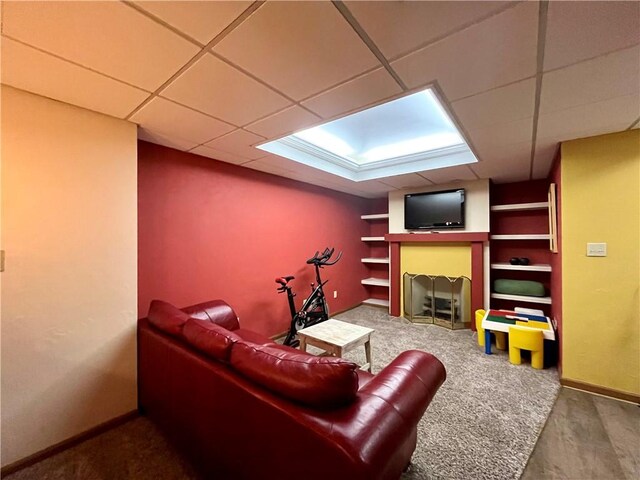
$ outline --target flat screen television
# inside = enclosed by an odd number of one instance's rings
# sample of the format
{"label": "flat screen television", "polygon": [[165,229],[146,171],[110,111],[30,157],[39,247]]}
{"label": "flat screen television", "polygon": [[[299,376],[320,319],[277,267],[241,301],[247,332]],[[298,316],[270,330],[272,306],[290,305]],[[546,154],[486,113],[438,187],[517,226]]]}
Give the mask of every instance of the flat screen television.
{"label": "flat screen television", "polygon": [[404,211],[405,213],[405,230],[465,228],[465,189],[457,189],[444,191],[409,194],[405,195]]}

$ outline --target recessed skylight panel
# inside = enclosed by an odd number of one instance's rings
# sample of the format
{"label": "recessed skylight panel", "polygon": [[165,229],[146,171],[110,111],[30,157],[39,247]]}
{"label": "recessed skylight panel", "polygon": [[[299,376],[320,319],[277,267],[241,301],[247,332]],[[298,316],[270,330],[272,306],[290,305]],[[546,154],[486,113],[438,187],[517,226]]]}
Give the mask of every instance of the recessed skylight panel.
{"label": "recessed skylight panel", "polygon": [[474,162],[477,160],[431,89],[422,91],[297,133],[257,147],[262,149],[323,170],[357,181]]}

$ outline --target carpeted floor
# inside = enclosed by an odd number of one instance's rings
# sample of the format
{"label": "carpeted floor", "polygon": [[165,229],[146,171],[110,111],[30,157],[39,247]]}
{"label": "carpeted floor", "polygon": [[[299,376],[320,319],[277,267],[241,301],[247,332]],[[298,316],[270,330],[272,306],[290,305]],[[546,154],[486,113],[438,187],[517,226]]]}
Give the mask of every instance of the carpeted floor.
{"label": "carpeted floor", "polygon": [[[556,369],[535,370],[525,363],[519,366],[510,365],[506,351],[490,356],[484,354],[471,330],[452,331],[435,325],[414,325],[403,319],[391,317],[383,310],[375,307],[362,306],[335,317],[341,320],[363,325],[376,329],[372,341],[374,374],[403,350],[418,349],[430,352],[442,361],[447,371],[447,379],[436,395],[419,425],[418,444],[412,460],[412,469],[403,476],[403,480],[426,479],[518,479],[522,473],[560,389]],[[347,354],[348,358],[364,363],[364,353],[355,351]]]}
{"label": "carpeted floor", "polygon": [[[374,373],[378,372],[400,352],[410,349],[420,349],[433,353],[443,362],[447,370],[447,380],[436,395],[419,426],[418,445],[413,457],[411,469],[403,476],[403,480],[470,479],[519,479],[559,391],[556,369],[538,371],[525,364],[516,367],[509,363],[506,353],[489,356],[483,354],[470,330],[451,331],[434,325],[414,325],[404,320],[388,316],[384,310],[375,307],[361,306],[334,318],[377,329],[372,341]],[[4,478],[8,480],[117,479],[155,480],[160,479],[199,479],[198,475],[174,450],[153,424],[145,418],[139,418],[62,453]],[[346,356],[360,363],[364,363],[364,349],[357,349]]]}

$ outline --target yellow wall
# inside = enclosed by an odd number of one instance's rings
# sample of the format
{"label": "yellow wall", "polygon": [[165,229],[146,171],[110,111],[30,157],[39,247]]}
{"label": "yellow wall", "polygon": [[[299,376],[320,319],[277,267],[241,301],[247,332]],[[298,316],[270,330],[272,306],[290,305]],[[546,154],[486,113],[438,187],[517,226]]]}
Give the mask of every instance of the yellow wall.
{"label": "yellow wall", "polygon": [[[452,277],[463,276],[471,278],[471,249],[470,245],[459,244],[453,245],[449,244],[431,243],[417,243],[401,244],[400,254],[401,260],[401,277],[405,272],[419,274],[440,275],[444,275]],[[404,282],[401,281],[401,312],[404,312]]]}
{"label": "yellow wall", "polygon": [[2,318],[2,466],[11,463],[136,408],[136,376],[135,331],[137,312],[137,159],[136,128],[134,124],[2,86],[2,182],[1,201],[2,227],[1,248],[6,250],[6,269],[2,276],[1,294]]}
{"label": "yellow wall", "polygon": [[[566,142],[562,146],[561,176],[562,180],[563,356],[563,377],[569,379],[633,394],[640,394],[640,306],[639,302],[640,260],[640,130],[625,132]],[[586,257],[586,242],[607,242],[607,257]]]}

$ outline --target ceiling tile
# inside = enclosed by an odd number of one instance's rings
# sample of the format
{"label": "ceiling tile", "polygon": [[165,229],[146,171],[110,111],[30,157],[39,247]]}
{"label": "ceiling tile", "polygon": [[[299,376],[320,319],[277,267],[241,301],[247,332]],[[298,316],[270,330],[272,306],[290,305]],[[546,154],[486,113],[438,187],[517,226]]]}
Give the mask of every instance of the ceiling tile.
{"label": "ceiling tile", "polygon": [[268,117],[246,126],[246,130],[256,133],[270,139],[301,130],[320,121],[320,117],[298,106],[293,106]]}
{"label": "ceiling tile", "polygon": [[471,180],[476,180],[477,178],[471,170],[466,166],[458,166],[425,171],[419,173],[431,181],[435,184],[440,184],[452,182],[460,180],[460,181]]}
{"label": "ceiling tile", "polygon": [[483,160],[485,160],[483,155],[488,151],[494,148],[517,143],[530,142],[532,138],[533,122],[533,116],[525,119],[502,123],[487,127],[477,129],[473,129],[468,132],[471,142]]}
{"label": "ceiling tile", "polygon": [[346,3],[349,9],[388,60],[434,41],[482,19],[515,3],[493,1],[429,2],[410,1],[406,2],[372,2],[348,1]]}
{"label": "ceiling tile", "polygon": [[249,1],[137,1],[133,2],[143,9],[159,18],[168,24],[188,35],[201,43],[206,44],[237,18],[253,2]]}
{"label": "ceiling tile", "polygon": [[2,83],[43,96],[119,118],[123,118],[148,97],[148,93],[73,64],[7,38],[2,38],[1,47],[1,61]]}
{"label": "ceiling tile", "polygon": [[534,115],[535,91],[536,79],[529,79],[523,81],[475,95],[452,103],[452,107],[462,125],[468,130],[481,128],[530,117]]}
{"label": "ceiling tile", "polygon": [[533,163],[532,172],[532,179],[537,179],[546,178],[549,173],[559,147],[559,143],[551,140],[537,140]]}
{"label": "ceiling tile", "polygon": [[131,8],[120,2],[95,2],[29,1],[25,2],[7,2],[4,7],[3,34],[113,77],[151,91],[156,89],[176,72],[199,51],[198,47]]}
{"label": "ceiling tile", "polygon": [[228,59],[234,64],[257,76],[283,93],[297,100],[310,96],[379,65],[377,60],[331,2],[267,2],[219,43],[214,47],[214,51]]}
{"label": "ceiling tile", "polygon": [[249,159],[257,159],[266,156],[267,153],[252,146],[257,143],[264,141],[264,138],[249,132],[240,129],[206,143],[206,146],[218,150]]}
{"label": "ceiling tile", "polygon": [[[281,167],[279,163],[274,163],[274,158],[279,158],[276,156],[270,156],[262,159],[251,161],[242,166],[263,172],[273,174],[285,178],[309,184],[367,198],[372,198],[378,195],[358,189],[358,184],[354,182],[350,182],[350,184],[338,183],[314,177],[307,172],[303,171],[294,171]],[[313,170],[311,167],[307,167],[301,164],[297,164],[301,167]],[[336,180],[340,177],[333,177]]]}
{"label": "ceiling tile", "polygon": [[636,46],[628,49],[606,55],[558,70],[546,73],[543,76],[540,105],[540,113],[549,113],[580,105],[599,101],[620,96],[636,93],[640,90],[640,47]]}
{"label": "ceiling tile", "polygon": [[400,87],[384,68],[380,68],[372,72],[365,74],[309,99],[301,103],[306,107],[312,110],[324,118],[330,118],[377,102],[391,97],[402,92]]}
{"label": "ceiling tile", "polygon": [[571,2],[551,1],[548,8],[544,66],[545,71],[571,64],[616,50],[640,43],[640,5],[637,1],[629,2],[610,1],[600,2]]}
{"label": "ceiling tile", "polygon": [[288,106],[290,102],[280,95],[217,58],[211,55],[205,55],[175,80],[162,92],[162,96],[169,98],[238,126],[244,125]]}
{"label": "ceiling tile", "polygon": [[197,143],[161,133],[148,130],[138,127],[138,138],[145,141],[179,150],[186,151],[196,146]]}
{"label": "ceiling tile", "polygon": [[433,185],[431,181],[415,173],[400,175],[391,177],[387,177],[379,179],[380,182],[394,188],[398,189],[420,187],[424,186]]}
{"label": "ceiling tile", "polygon": [[410,88],[421,86],[437,80],[447,97],[451,101],[534,76],[536,71],[538,7],[537,2],[524,2],[513,8],[509,9],[463,31],[448,37],[434,44],[394,61],[391,65]]}
{"label": "ceiling tile", "polygon": [[539,116],[537,135],[539,139],[551,140],[556,142],[625,130],[640,114],[640,94],[636,93],[604,100],[599,102],[582,105],[546,114]]}
{"label": "ceiling tile", "polygon": [[498,183],[505,183],[529,180],[530,174],[531,144],[531,138],[528,141],[514,144],[498,145],[485,148],[481,154],[482,161],[469,166],[482,178],[490,178]]}
{"label": "ceiling tile", "polygon": [[216,160],[239,165],[244,164],[251,161],[244,157],[227,152],[212,148],[205,145],[201,145],[190,150],[190,153],[192,153],[206,157]]}
{"label": "ceiling tile", "polygon": [[159,133],[174,134],[180,137],[201,144],[236,129],[235,127],[160,97],[156,97],[129,119],[142,127]]}

